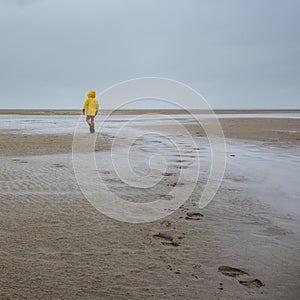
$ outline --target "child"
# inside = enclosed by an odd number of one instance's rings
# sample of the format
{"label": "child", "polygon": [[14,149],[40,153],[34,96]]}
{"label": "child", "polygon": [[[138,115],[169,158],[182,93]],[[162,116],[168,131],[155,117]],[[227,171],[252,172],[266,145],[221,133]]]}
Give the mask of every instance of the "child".
{"label": "child", "polygon": [[93,90],[92,90],[88,92],[88,97],[85,102],[82,111],[83,115],[86,115],[86,122],[88,123],[90,131],[90,133],[94,133],[95,131],[95,126],[94,119],[97,114],[99,109],[99,105],[98,100],[94,97],[96,97],[96,92]]}

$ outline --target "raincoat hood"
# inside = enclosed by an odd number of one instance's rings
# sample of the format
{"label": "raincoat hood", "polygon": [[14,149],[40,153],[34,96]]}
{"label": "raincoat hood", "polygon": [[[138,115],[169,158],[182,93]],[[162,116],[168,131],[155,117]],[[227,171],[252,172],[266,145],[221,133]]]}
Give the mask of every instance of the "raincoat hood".
{"label": "raincoat hood", "polygon": [[95,98],[96,94],[96,91],[94,90],[90,90],[87,95],[88,95],[88,98]]}

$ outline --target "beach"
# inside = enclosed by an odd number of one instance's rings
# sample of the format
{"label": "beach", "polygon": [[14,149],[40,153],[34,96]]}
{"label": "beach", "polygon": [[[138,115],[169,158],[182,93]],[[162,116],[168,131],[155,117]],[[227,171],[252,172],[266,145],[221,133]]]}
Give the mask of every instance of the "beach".
{"label": "beach", "polygon": [[[213,200],[202,210],[198,206],[210,166],[210,150],[205,131],[194,118],[178,115],[170,117],[179,121],[195,141],[195,146],[189,145],[187,137],[176,134],[176,127],[163,118],[139,122],[129,126],[127,134],[120,138],[116,133],[118,128],[132,118],[130,114],[116,116],[103,124],[95,138],[95,159],[98,167],[87,174],[96,188],[96,172],[111,190],[129,202],[151,202],[160,197],[170,202],[169,192],[178,182],[178,172],[187,167],[198,156],[201,163],[201,172],[195,188],[186,202],[163,219],[148,223],[132,224],[113,219],[100,212],[87,200],[76,179],[72,157],[72,148],[75,128],[79,128],[79,136],[88,144],[90,136],[83,120],[79,123],[77,114],[58,115],[15,114],[11,111],[0,116],[0,155],[1,176],[0,197],[1,212],[0,225],[1,254],[0,299],[259,299],[297,299],[300,292],[299,278],[300,274],[300,192],[298,175],[300,164],[300,117],[288,117],[296,112],[263,112],[263,117],[254,115],[258,112],[239,112],[233,117],[234,112],[229,112],[218,119],[223,129],[226,142],[226,170],[220,187]],[[111,148],[116,139],[122,139],[119,148],[135,133],[142,135],[133,146],[132,168],[142,175],[146,175],[148,158],[157,153],[165,157],[168,168],[162,175],[162,180],[154,188],[144,189],[130,187],[120,179],[109,161]],[[179,159],[174,144],[183,144],[184,157]],[[210,124],[211,118],[204,118],[201,124]],[[188,189],[187,185],[181,187],[181,191]],[[144,138],[143,131],[149,132]]]}

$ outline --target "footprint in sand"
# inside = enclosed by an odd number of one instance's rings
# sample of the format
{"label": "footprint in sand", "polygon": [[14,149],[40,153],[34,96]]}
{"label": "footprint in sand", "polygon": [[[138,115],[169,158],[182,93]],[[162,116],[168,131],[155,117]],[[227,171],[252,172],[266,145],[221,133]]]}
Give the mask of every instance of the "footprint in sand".
{"label": "footprint in sand", "polygon": [[172,225],[170,221],[166,220],[163,221],[159,223],[162,225],[165,225],[167,227],[171,227],[171,225]]}
{"label": "footprint in sand", "polygon": [[180,182],[174,182],[170,183],[167,183],[167,186],[175,187],[176,186],[184,186],[184,183]]}
{"label": "footprint in sand", "polygon": [[[220,266],[218,269],[218,271],[222,273],[224,275],[232,277],[235,277],[243,275],[249,275],[248,273],[240,269],[235,268],[227,266]],[[242,280],[238,280],[239,283],[244,286],[248,288],[259,288],[265,285],[264,284],[264,283],[258,279],[256,278],[257,279]]]}
{"label": "footprint in sand", "polygon": [[174,241],[170,242],[161,242],[162,245],[164,245],[176,247],[180,246],[181,245],[177,242]]}
{"label": "footprint in sand", "polygon": [[152,236],[155,238],[159,238],[165,240],[160,243],[163,245],[178,247],[180,244],[177,242],[175,242],[173,236],[170,235],[170,234],[163,232],[159,232],[159,233]]}
{"label": "footprint in sand", "polygon": [[198,212],[187,212],[186,215],[185,219],[188,220],[200,220],[203,216],[204,215]]}
{"label": "footprint in sand", "polygon": [[155,238],[159,238],[164,239],[169,241],[173,241],[174,237],[169,234],[165,232],[159,232],[159,233],[152,236]]}
{"label": "footprint in sand", "polygon": [[264,284],[264,283],[259,280],[259,279],[256,279],[252,280],[245,280],[247,281],[238,280],[238,282],[242,285],[246,286],[248,288],[259,288],[265,285]]}
{"label": "footprint in sand", "polygon": [[228,266],[220,266],[218,269],[218,271],[222,273],[224,275],[232,277],[236,277],[242,275],[249,275],[248,273],[240,269],[235,268]]}
{"label": "footprint in sand", "polygon": [[182,163],[183,161],[184,160],[179,160],[181,159],[174,161],[177,163]]}
{"label": "footprint in sand", "polygon": [[162,194],[161,196],[160,194],[160,198],[164,200],[171,200],[175,197],[171,195],[166,195]]}
{"label": "footprint in sand", "polygon": [[101,173],[105,175],[111,174],[110,173],[110,172],[106,170],[101,171]]}
{"label": "footprint in sand", "polygon": [[172,173],[167,172],[163,173],[163,176],[172,176],[174,174]]}
{"label": "footprint in sand", "polygon": [[60,164],[56,163],[55,165],[54,163],[54,167],[61,168],[65,167],[64,166]]}

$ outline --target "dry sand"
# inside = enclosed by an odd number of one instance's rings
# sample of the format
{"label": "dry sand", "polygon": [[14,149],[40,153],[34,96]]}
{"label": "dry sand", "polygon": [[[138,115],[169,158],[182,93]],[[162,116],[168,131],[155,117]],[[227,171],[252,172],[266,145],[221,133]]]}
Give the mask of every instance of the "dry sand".
{"label": "dry sand", "polygon": [[[245,194],[238,178],[228,175],[215,198],[204,210],[199,211],[196,205],[201,193],[202,181],[194,192],[189,201],[173,214],[163,220],[147,224],[138,225],[123,223],[110,219],[93,208],[81,193],[75,179],[70,155],[72,135],[30,135],[2,133],[0,153],[1,178],[0,211],[1,268],[0,285],[0,299],[298,299],[300,291],[299,234],[273,223],[267,216],[273,213],[269,207],[250,198]],[[295,143],[299,142],[299,120],[247,119],[223,119],[222,123],[226,137]],[[99,136],[97,150],[105,152],[110,146],[111,136]],[[111,176],[111,170],[102,170],[111,186],[117,185],[116,179]],[[196,135],[201,135],[198,126],[192,124],[187,127]],[[166,175],[165,182],[168,186],[174,185],[174,177]],[[144,196],[138,191],[130,196],[140,200]],[[295,221],[291,215],[282,220],[287,223]],[[126,189],[126,185],[120,185],[120,189]],[[298,133],[287,133],[295,129]]]}

